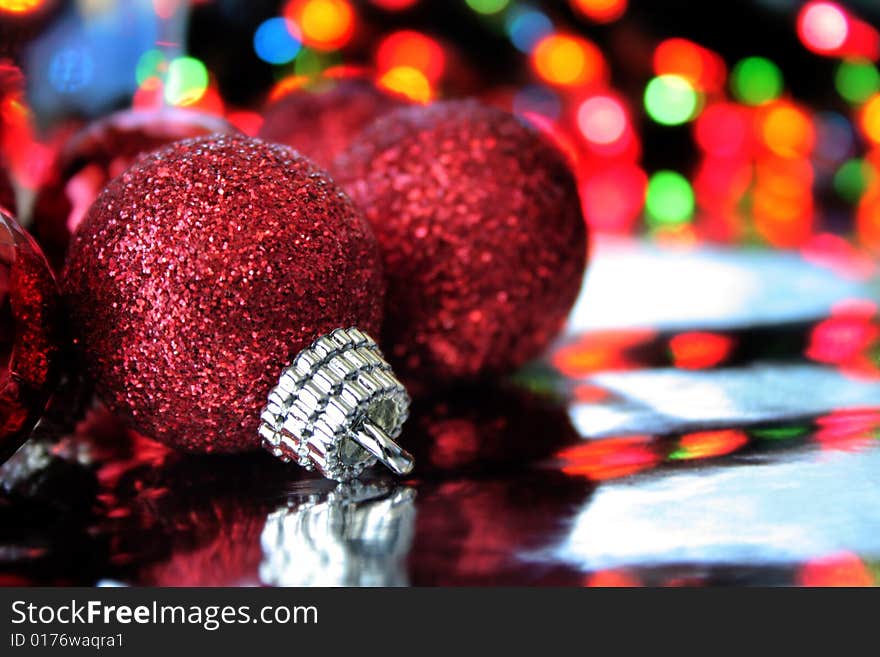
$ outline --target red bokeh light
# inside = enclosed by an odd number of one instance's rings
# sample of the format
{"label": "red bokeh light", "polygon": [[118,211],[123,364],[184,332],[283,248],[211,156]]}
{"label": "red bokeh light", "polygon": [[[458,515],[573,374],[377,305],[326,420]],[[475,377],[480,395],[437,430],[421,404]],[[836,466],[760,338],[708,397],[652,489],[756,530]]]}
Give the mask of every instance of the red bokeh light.
{"label": "red bokeh light", "polygon": [[726,69],[723,59],[715,53],[689,40],[680,38],[670,38],[660,43],[655,50],[653,58],[653,67],[656,75],[677,75],[687,80],[698,90],[711,93],[720,91],[723,87],[726,77]]}
{"label": "red bokeh light", "polygon": [[734,344],[733,339],[727,336],[709,332],[694,331],[681,333],[671,338],[669,344],[672,360],[675,366],[682,369],[705,369],[719,365],[729,356]]}
{"label": "red bokeh light", "polygon": [[380,75],[399,67],[407,67],[420,71],[431,84],[435,84],[443,75],[446,65],[446,59],[443,47],[434,39],[417,31],[403,30],[388,35],[379,42],[375,56],[378,71]]}

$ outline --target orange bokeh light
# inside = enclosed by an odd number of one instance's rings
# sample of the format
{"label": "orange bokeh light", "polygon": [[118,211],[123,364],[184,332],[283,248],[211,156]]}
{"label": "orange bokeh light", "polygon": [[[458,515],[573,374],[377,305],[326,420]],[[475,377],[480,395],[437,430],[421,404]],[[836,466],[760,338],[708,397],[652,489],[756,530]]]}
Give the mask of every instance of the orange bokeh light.
{"label": "orange bokeh light", "polygon": [[380,75],[395,68],[402,67],[412,68],[420,72],[432,86],[444,75],[446,59],[443,47],[434,39],[417,31],[405,30],[390,34],[382,39],[376,51],[375,59]]}
{"label": "orange bokeh light", "polygon": [[696,432],[684,435],[678,441],[679,449],[672,453],[669,458],[682,460],[711,458],[726,455],[736,451],[748,444],[748,437],[742,430],[719,430]]}
{"label": "orange bokeh light", "polygon": [[651,468],[661,461],[655,450],[650,436],[642,435],[634,435],[592,441],[562,450],[558,455],[562,463],[562,471],[568,475],[584,476],[594,481],[603,481],[627,476]]}
{"label": "orange bokeh light", "polygon": [[866,138],[876,144],[880,144],[880,94],[876,94],[869,99],[865,104],[862,109],[859,123]]}
{"label": "orange bokeh light", "polygon": [[660,43],[655,50],[653,58],[653,67],[656,75],[677,75],[687,80],[698,90],[710,92],[718,91],[723,87],[726,76],[726,69],[723,59],[715,53],[689,40],[680,38],[671,38]]}
{"label": "orange bokeh light", "polygon": [[338,49],[348,43],[354,33],[355,23],[355,13],[350,3],[346,0],[294,0],[285,7],[284,15],[301,28],[304,44],[316,49],[325,51]]}
{"label": "orange bokeh light", "polygon": [[292,75],[281,79],[273,86],[269,93],[268,101],[274,101],[294,91],[300,90],[307,86],[310,80],[309,76],[299,75]]}
{"label": "orange bokeh light", "polygon": [[611,22],[618,19],[625,13],[628,4],[627,0],[571,0],[571,4],[573,8],[594,22],[603,23]]}
{"label": "orange bokeh light", "polygon": [[606,74],[604,57],[598,47],[591,42],[578,36],[562,34],[552,34],[541,40],[534,49],[532,55],[532,63],[539,76],[549,83],[562,86],[583,86],[601,81]]}
{"label": "orange bokeh light", "polygon": [[426,104],[433,98],[433,92],[430,82],[421,70],[407,66],[398,66],[392,68],[381,75],[377,81],[377,85],[381,88],[394,93],[400,94],[417,103]]}
{"label": "orange bokeh light", "polygon": [[861,199],[856,216],[856,233],[861,244],[875,253],[880,253],[880,190],[873,190]]}
{"label": "orange bokeh light", "polygon": [[784,158],[796,158],[808,156],[813,148],[816,139],[815,130],[811,119],[804,110],[788,102],[779,102],[763,108],[759,117],[759,128],[762,140],[772,152]]}
{"label": "orange bokeh light", "polygon": [[719,365],[729,356],[734,344],[733,339],[727,336],[709,332],[694,331],[681,333],[670,338],[669,345],[673,363],[677,368],[694,370],[710,368]]}
{"label": "orange bokeh light", "polygon": [[770,245],[780,248],[789,248],[801,246],[807,242],[812,234],[813,218],[813,204],[809,196],[788,196],[776,193],[770,189],[759,187],[754,190],[752,209],[754,216],[756,230]]}
{"label": "orange bokeh light", "polygon": [[633,364],[626,354],[627,350],[644,343],[655,336],[654,331],[633,329],[629,330],[592,332],[579,337],[576,341],[561,347],[552,355],[552,363],[561,373],[573,378],[604,370],[621,370],[633,368]]}
{"label": "orange bokeh light", "polygon": [[814,173],[809,160],[802,158],[792,159],[770,156],[757,161],[755,169],[756,184],[752,194],[752,209],[756,231],[771,245],[782,248],[798,247],[807,243],[812,234],[814,215],[812,188]]}

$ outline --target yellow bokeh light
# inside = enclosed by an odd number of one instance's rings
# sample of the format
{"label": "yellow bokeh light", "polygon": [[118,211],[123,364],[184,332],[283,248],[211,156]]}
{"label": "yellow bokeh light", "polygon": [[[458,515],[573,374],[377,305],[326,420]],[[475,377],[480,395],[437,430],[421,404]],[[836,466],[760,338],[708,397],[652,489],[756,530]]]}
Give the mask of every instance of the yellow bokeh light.
{"label": "yellow bokeh light", "polygon": [[880,144],[880,94],[876,94],[869,99],[865,104],[862,110],[860,124],[865,137],[876,144]]}
{"label": "yellow bokeh light", "polygon": [[408,66],[397,66],[387,71],[379,78],[378,83],[380,87],[405,96],[416,103],[429,103],[433,96],[433,92],[429,81],[422,71]]}
{"label": "yellow bokeh light", "polygon": [[590,42],[578,37],[560,34],[553,34],[541,40],[532,53],[534,67],[539,75],[549,83],[567,86],[577,86],[589,84],[597,81],[604,75],[604,59],[598,48]]}
{"label": "yellow bokeh light", "polygon": [[46,2],[43,0],[0,0],[0,11],[9,13],[20,14],[28,13],[37,9]]}
{"label": "yellow bokeh light", "polygon": [[304,42],[311,47],[321,50],[333,50],[344,46],[351,38],[354,31],[355,14],[351,4],[346,0],[295,0],[288,5],[285,15],[300,27]]}

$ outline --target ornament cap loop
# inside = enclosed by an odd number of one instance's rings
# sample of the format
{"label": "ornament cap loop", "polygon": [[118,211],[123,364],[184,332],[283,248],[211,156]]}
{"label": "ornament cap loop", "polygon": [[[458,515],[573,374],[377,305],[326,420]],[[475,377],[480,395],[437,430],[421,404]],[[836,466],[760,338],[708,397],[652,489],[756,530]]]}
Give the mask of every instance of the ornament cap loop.
{"label": "ornament cap loop", "polygon": [[317,469],[327,478],[344,481],[357,477],[366,468],[380,461],[398,475],[408,474],[413,469],[413,458],[395,442],[408,415],[410,399],[403,385],[395,376],[374,340],[356,328],[336,330],[319,338],[297,355],[292,364],[282,372],[278,385],[270,392],[267,405],[262,413],[259,431],[265,448],[283,460],[296,462],[307,469]]}
{"label": "ornament cap loop", "polygon": [[367,451],[397,475],[402,476],[409,474],[414,466],[414,459],[411,455],[390,438],[387,433],[370,420],[366,420],[361,427],[352,437],[355,442]]}

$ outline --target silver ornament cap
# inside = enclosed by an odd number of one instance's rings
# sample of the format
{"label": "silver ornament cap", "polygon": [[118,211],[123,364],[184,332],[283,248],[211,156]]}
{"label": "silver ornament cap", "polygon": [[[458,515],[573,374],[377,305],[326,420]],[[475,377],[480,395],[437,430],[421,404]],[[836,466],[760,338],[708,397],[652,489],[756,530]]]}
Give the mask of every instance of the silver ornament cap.
{"label": "silver ornament cap", "polygon": [[268,402],[261,415],[259,431],[264,447],[282,460],[295,462],[309,470],[316,469],[327,478],[342,481],[354,479],[378,461],[398,475],[407,475],[414,466],[413,457],[395,442],[408,415],[410,398],[403,384],[397,379],[375,341],[357,328],[340,328],[320,337],[297,355],[292,364],[283,370],[278,383],[268,396]]}

